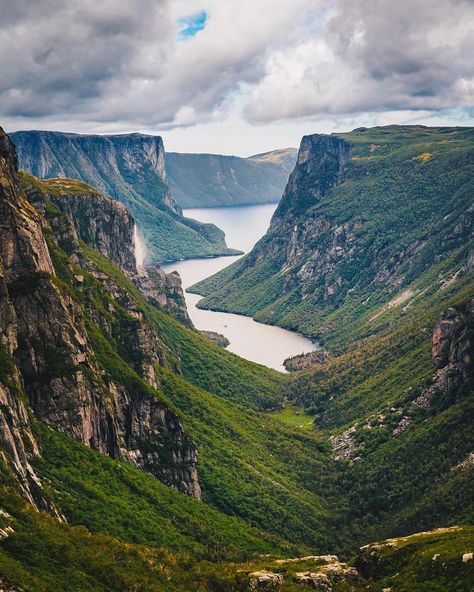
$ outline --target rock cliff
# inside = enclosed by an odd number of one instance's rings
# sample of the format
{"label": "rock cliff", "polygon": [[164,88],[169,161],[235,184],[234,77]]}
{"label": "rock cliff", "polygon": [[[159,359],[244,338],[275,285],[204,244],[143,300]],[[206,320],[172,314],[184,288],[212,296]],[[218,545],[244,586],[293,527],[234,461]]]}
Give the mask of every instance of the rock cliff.
{"label": "rock cliff", "polygon": [[69,178],[83,181],[123,203],[133,215],[146,241],[149,261],[155,263],[185,258],[232,253],[226,247],[223,232],[213,225],[200,223],[183,217],[181,209],[173,199],[168,184],[165,169],[165,152],[161,137],[141,134],[129,134],[105,136],[97,135],[85,135],[40,131],[15,132],[11,137],[17,147],[21,167],[35,176],[43,178]]}
{"label": "rock cliff", "polygon": [[[29,183],[25,193],[20,190],[14,147],[2,131],[0,147],[1,186],[0,203],[0,256],[1,264],[0,297],[2,361],[0,439],[10,454],[10,464],[25,484],[25,493],[29,496],[35,480],[27,459],[40,452],[31,434],[28,407],[34,412],[34,421],[40,420],[81,442],[117,459],[125,459],[193,497],[200,497],[196,465],[196,451],[179,418],[163,399],[159,391],[158,365],[171,367],[164,347],[153,329],[137,308],[132,296],[121,284],[118,268],[110,277],[101,268],[101,256],[108,256],[127,273],[137,275],[133,249],[133,219],[122,206],[82,185],[73,192],[72,182],[50,185],[39,182]],[[82,241],[97,249],[89,252],[82,247]]]}
{"label": "rock cliff", "polygon": [[408,306],[416,296],[432,284],[434,275],[438,274],[438,288],[443,289],[472,269],[474,207],[472,203],[472,160],[474,152],[474,130],[470,128],[434,128],[392,126],[384,128],[361,129],[345,134],[305,136],[302,140],[297,162],[267,233],[248,255],[225,270],[193,287],[196,292],[208,297],[199,306],[253,315],[259,321],[278,324],[338,343],[347,342],[348,326],[361,335],[383,320],[386,311]]}

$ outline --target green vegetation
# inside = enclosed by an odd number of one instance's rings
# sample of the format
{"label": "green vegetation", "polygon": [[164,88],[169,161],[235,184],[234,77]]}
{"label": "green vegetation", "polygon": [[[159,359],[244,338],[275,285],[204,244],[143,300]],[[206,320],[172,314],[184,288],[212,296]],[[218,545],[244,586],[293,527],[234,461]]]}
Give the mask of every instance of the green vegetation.
{"label": "green vegetation", "polygon": [[[102,284],[83,270],[84,279],[82,291],[74,293],[74,298],[88,310],[92,307],[112,325],[112,334],[107,334],[89,321],[87,325],[97,362],[113,380],[137,392],[145,391],[160,399],[180,415],[188,433],[199,449],[199,473],[204,502],[226,514],[244,519],[248,524],[301,546],[323,549],[330,545],[327,522],[331,513],[321,494],[330,488],[323,471],[328,447],[314,434],[301,434],[268,415],[250,408],[273,408],[279,405],[282,385],[288,378],[278,373],[244,360],[212,343],[197,331],[189,329],[155,306],[147,302],[135,286],[112,264],[89,247],[82,245],[82,249],[89,259],[125,292],[160,338],[170,368],[159,366],[160,388],[154,391],[137,375],[127,349],[123,347],[120,337],[130,319],[118,302],[114,299],[114,313],[107,312],[110,296]],[[54,261],[61,261],[60,249],[52,246]],[[63,268],[61,280],[68,284],[70,272]],[[176,368],[180,366],[183,376],[176,373]]]}
{"label": "green vegetation", "polygon": [[169,183],[175,199],[181,207],[186,208],[256,204],[274,202],[279,200],[296,161],[297,150],[289,148],[247,158],[210,154],[194,154],[166,153],[166,167]]}
{"label": "green vegetation", "polygon": [[[312,192],[310,174],[302,174],[295,188],[285,195],[276,213],[272,227],[251,253],[228,268],[194,286],[193,290],[206,296],[200,307],[252,315],[257,320],[290,328],[316,337],[330,349],[340,350],[379,329],[381,316],[389,324],[392,308],[411,307],[416,300],[450,282],[465,266],[471,246],[471,210],[474,187],[474,131],[470,128],[431,128],[390,126],[385,128],[364,129],[336,136],[346,141],[350,151],[348,160],[344,167],[344,181],[316,200]],[[296,260],[286,261],[291,235],[287,228],[301,228],[293,239],[300,254]],[[302,211],[292,209],[296,201]],[[417,157],[431,153],[430,159]],[[318,259],[311,258],[317,251]],[[319,176],[317,170],[310,173]]]}
{"label": "green vegetation", "polygon": [[225,557],[244,558],[255,553],[282,552],[294,552],[297,548],[278,538],[257,530],[241,519],[226,515],[163,484],[148,474],[124,462],[120,463],[83,446],[41,424],[36,424],[35,434],[42,447],[42,458],[35,460],[35,468],[48,485],[47,491],[71,524],[85,525],[92,532],[112,535],[126,542],[192,553],[197,559],[206,557],[221,561]]}
{"label": "green vegetation", "polygon": [[[0,542],[0,579],[4,587],[10,585],[19,587],[26,592],[119,592],[125,590],[139,590],[145,592],[190,592],[247,592],[251,573],[262,570],[282,575],[282,592],[295,592],[307,588],[305,584],[297,583],[297,574],[303,572],[317,573],[323,570],[328,560],[303,558],[293,562],[278,561],[272,556],[250,558],[236,562],[214,562],[211,555],[206,561],[189,553],[128,543],[108,534],[90,533],[86,528],[59,522],[47,514],[35,512],[27,503],[10,490],[2,489],[0,528],[9,528],[8,536]],[[372,545],[351,560],[351,564],[357,568],[358,575],[336,580],[332,587],[333,592],[360,592],[368,590],[374,592],[389,588],[394,592],[425,592],[438,591],[467,592],[474,585],[474,561],[462,561],[463,556],[471,551],[474,534],[472,527],[422,533],[402,539],[393,539]]]}
{"label": "green vegetation", "polygon": [[[44,232],[56,274],[28,274],[8,284],[8,293],[18,299],[46,285],[65,296],[64,302],[84,318],[92,350],[81,363],[97,390],[97,397],[108,397],[107,382],[123,387],[136,398],[156,399],[176,413],[186,432],[180,449],[196,444],[202,502],[186,496],[125,461],[112,460],[42,423],[29,410],[29,419],[41,453],[30,461],[42,484],[40,506],[52,512],[38,512],[20,496],[21,481],[7,452],[0,449],[0,588],[18,587],[27,592],[169,592],[247,592],[253,571],[264,570],[283,576],[282,592],[302,590],[297,573],[319,573],[331,559],[300,558],[313,553],[337,553],[359,571],[332,583],[333,592],[469,591],[474,585],[474,560],[463,560],[474,548],[474,496],[474,398],[469,376],[463,389],[435,391],[427,404],[413,407],[413,401],[434,382],[430,347],[434,328],[442,311],[474,299],[473,272],[466,265],[469,227],[466,152],[471,132],[392,128],[379,130],[357,130],[349,135],[352,148],[348,185],[333,189],[319,205],[336,225],[352,217],[351,190],[362,220],[361,255],[340,263],[343,291],[323,306],[318,286],[302,301],[300,285],[280,296],[287,279],[280,271],[286,256],[283,248],[242,274],[241,284],[260,310],[284,312],[285,322],[322,334],[332,354],[307,370],[285,375],[241,359],[179,322],[143,296],[125,274],[91,248],[80,242],[72,259],[45,224]],[[51,362],[40,383],[73,376],[76,368],[50,344],[32,343],[33,349]],[[0,382],[19,391],[12,379],[17,362],[0,343]],[[173,443],[164,438],[149,443],[164,468],[173,468]],[[355,453],[335,461],[331,437],[348,436]],[[403,262],[392,260],[391,245],[408,250],[413,241],[427,250]],[[466,315],[461,329],[466,332],[462,361],[470,374],[472,316]],[[389,278],[375,283],[366,262],[391,261]],[[384,542],[359,551],[360,544],[454,524],[463,526]],[[130,336],[141,330],[150,335],[156,359],[147,348],[134,347]],[[154,389],[140,375],[142,362],[153,362],[158,385]],[[22,177],[40,190],[59,191],[65,181],[37,181]],[[0,437],[10,436],[9,408],[0,406]],[[222,276],[231,281],[236,266],[209,281],[223,300]],[[410,218],[409,193],[418,188],[417,213]],[[45,197],[45,218],[59,215]],[[405,169],[409,187],[395,187]],[[428,168],[432,181],[415,171],[416,166]],[[315,238],[323,248],[330,239],[323,232]],[[444,227],[436,220],[452,213]],[[77,192],[90,190],[77,181]],[[433,205],[429,203],[428,191],[434,192]]]}
{"label": "green vegetation", "polygon": [[272,414],[276,418],[288,425],[306,430],[311,429],[314,423],[314,417],[305,413],[304,409],[291,405],[286,404],[281,410]]}

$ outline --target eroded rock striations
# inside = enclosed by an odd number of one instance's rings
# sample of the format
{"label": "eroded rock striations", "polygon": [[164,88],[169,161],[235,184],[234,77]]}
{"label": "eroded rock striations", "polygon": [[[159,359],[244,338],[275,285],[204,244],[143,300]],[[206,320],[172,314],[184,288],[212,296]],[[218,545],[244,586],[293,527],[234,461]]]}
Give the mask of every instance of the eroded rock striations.
{"label": "eroded rock striations", "polygon": [[[35,417],[86,445],[117,459],[125,459],[193,497],[200,497],[196,451],[178,416],[161,400],[157,367],[169,365],[164,346],[127,291],[120,283],[120,271],[114,278],[107,275],[81,246],[83,241],[114,261],[130,276],[137,276],[133,240],[133,220],[123,207],[89,189],[74,190],[67,182],[53,190],[39,182],[28,187],[26,193],[33,207],[20,189],[14,147],[2,130],[0,148],[0,228],[0,303],[2,360],[0,421],[2,446],[9,451],[9,463],[24,483],[25,494],[29,497],[33,486],[39,485],[28,463],[29,458],[40,452],[31,434],[28,407],[32,408]],[[118,348],[131,370],[121,375],[103,354],[110,350],[109,341]],[[102,357],[95,352],[97,347],[102,348]]]}

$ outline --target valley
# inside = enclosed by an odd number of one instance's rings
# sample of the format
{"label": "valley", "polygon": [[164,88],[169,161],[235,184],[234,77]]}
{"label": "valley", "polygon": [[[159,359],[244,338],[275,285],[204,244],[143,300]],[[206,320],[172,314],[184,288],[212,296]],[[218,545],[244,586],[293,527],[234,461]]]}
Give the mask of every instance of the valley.
{"label": "valley", "polygon": [[[313,135],[303,138],[296,167],[265,234],[274,205],[196,214],[209,224],[217,214],[232,246],[247,253],[231,262],[228,257],[183,261],[162,269],[153,262],[137,267],[137,222],[126,206],[79,179],[39,178],[19,169],[14,145],[6,133],[0,135],[0,585],[9,592],[121,592],[134,589],[146,592],[245,592],[269,588],[291,592],[312,588],[337,592],[439,590],[470,592],[474,584],[473,536],[474,292],[472,245],[472,129],[388,127],[336,136]],[[287,329],[304,331],[323,342],[324,350],[299,357],[288,374],[243,358],[213,342],[192,325],[193,314],[226,315],[233,310],[273,324],[263,350],[298,334],[279,333]],[[182,291],[192,282],[191,290],[208,296],[195,310],[192,305],[200,296]],[[236,315],[238,323],[255,321]]]}
{"label": "valley", "polygon": [[[313,351],[318,345],[299,334],[280,328],[256,322],[251,317],[200,309],[197,305],[201,297],[187,291],[190,286],[214,274],[240,258],[241,257],[220,257],[209,259],[199,259],[183,261],[163,266],[164,271],[169,272],[176,270],[180,275],[183,285],[188,313],[195,327],[200,330],[211,331],[225,336],[230,342],[226,349],[244,358],[280,371],[286,371],[282,363],[286,358]],[[267,229],[276,205],[265,205],[184,210],[183,213],[202,222],[213,223],[224,231],[227,244],[244,252],[248,252],[263,235]]]}
{"label": "valley", "polygon": [[0,1],[0,592],[474,592],[474,59],[474,0],[396,1],[172,0]]}

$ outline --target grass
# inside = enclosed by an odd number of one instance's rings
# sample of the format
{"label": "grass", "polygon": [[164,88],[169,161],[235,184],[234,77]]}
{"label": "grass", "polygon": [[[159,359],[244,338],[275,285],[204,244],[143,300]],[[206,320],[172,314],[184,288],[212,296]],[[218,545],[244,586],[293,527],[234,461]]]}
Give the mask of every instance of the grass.
{"label": "grass", "polygon": [[276,412],[272,413],[272,417],[276,418],[285,424],[306,430],[311,429],[314,423],[314,417],[305,413],[304,409],[293,405],[285,404],[281,410]]}
{"label": "grass", "polygon": [[[472,203],[474,134],[472,128],[433,128],[388,126],[384,128],[364,129],[336,136],[346,141],[350,149],[344,181],[316,199],[312,191],[313,185],[318,186],[320,171],[302,166],[297,188],[283,197],[274,217],[274,224],[251,252],[228,268],[190,288],[205,297],[199,304],[204,308],[250,315],[260,322],[275,324],[313,336],[333,351],[345,350],[362,338],[380,329],[382,323],[371,321],[391,301],[409,288],[420,294],[433,288],[440,273],[446,278],[455,274],[465,265],[472,247],[468,209]],[[287,261],[287,253],[291,251],[289,227],[298,229],[292,240],[298,247],[298,257]],[[332,296],[326,291],[329,285],[338,286]],[[315,147],[314,159],[320,158]],[[389,322],[390,314],[381,316]]]}

